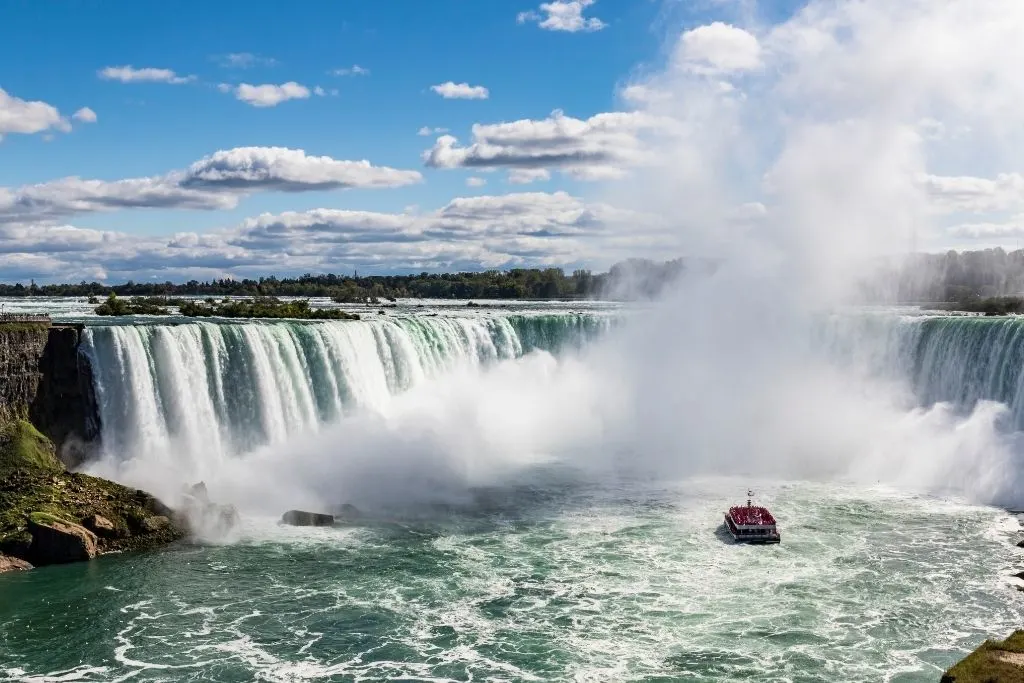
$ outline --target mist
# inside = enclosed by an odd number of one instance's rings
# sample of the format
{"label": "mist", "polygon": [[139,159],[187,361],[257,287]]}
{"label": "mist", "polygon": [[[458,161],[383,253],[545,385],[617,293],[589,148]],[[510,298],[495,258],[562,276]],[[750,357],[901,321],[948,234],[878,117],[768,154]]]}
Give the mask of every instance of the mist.
{"label": "mist", "polygon": [[[626,180],[598,187],[595,199],[660,215],[668,226],[666,248],[688,257],[714,259],[718,266],[703,278],[681,278],[651,307],[627,315],[625,323],[578,354],[535,353],[483,369],[465,368],[428,380],[371,411],[350,415],[321,431],[229,461],[198,463],[189,473],[142,458],[117,465],[118,476],[160,490],[172,481],[204,478],[215,494],[249,509],[275,514],[290,507],[354,504],[367,507],[467,501],[473,488],[526,480],[558,469],[592,481],[625,477],[666,481],[707,474],[879,484],[1003,505],[1024,500],[1019,436],[1002,427],[1005,406],[982,402],[966,415],[949,404],[919,407],[905,381],[837,360],[814,342],[823,317],[857,304],[862,276],[877,259],[907,253],[937,232],[934,208],[923,177],[968,155],[989,164],[1000,158],[999,145],[1015,139],[1024,85],[1013,71],[1024,57],[1024,5],[1011,0],[965,3],[952,0],[864,0],[857,2],[812,2],[783,23],[766,28],[755,12],[667,35],[663,64],[643,68],[622,89],[623,103],[662,122],[643,160]],[[922,133],[922,120],[975,130],[969,139],[937,140]]]}

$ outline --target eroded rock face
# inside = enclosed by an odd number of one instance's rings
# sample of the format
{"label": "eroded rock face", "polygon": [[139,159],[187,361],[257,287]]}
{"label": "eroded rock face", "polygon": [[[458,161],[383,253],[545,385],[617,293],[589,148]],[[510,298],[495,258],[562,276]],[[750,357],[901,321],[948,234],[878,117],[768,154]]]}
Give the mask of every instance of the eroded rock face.
{"label": "eroded rock face", "polygon": [[28,530],[32,537],[30,552],[34,565],[66,563],[93,559],[97,554],[97,535],[80,525],[45,514],[35,513],[29,517]]}
{"label": "eroded rock face", "polygon": [[335,519],[333,515],[296,510],[288,510],[282,517],[282,523],[295,526],[330,526],[334,524]]}
{"label": "eroded rock face", "polygon": [[23,560],[2,554],[0,554],[0,573],[28,570],[34,568],[31,564]]}

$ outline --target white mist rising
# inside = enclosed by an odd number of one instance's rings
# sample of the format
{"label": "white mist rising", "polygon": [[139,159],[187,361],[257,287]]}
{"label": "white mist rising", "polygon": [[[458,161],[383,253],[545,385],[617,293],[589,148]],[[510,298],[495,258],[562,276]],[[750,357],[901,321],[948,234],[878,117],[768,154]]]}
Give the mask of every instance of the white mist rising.
{"label": "white mist rising", "polygon": [[[591,475],[678,477],[701,474],[743,474],[790,479],[856,480],[1002,503],[1022,500],[1024,483],[1014,436],[997,430],[1003,407],[985,402],[965,417],[945,405],[919,410],[898,378],[882,379],[838,363],[813,342],[822,316],[852,302],[855,283],[872,257],[901,253],[933,236],[932,206],[921,179],[938,166],[948,172],[965,159],[986,168],[998,164],[997,142],[1019,140],[1018,112],[1024,110],[1024,83],[1015,71],[1024,60],[1024,5],[1015,0],[814,1],[782,25],[696,27],[674,38],[664,68],[635,83],[649,113],[664,122],[644,166],[630,181],[602,189],[602,201],[659,212],[672,228],[670,246],[677,254],[723,258],[725,263],[712,277],[687,279],[652,310],[629,316],[629,322],[578,356],[557,360],[543,353],[500,363],[484,371],[459,371],[423,383],[372,413],[348,417],[321,432],[226,461],[205,475],[211,488],[243,505],[273,513],[287,507],[345,502],[389,504],[459,499],[472,486],[501,483],[541,463],[562,463]],[[922,120],[973,131],[972,136],[938,140],[921,134]],[[140,460],[132,478],[145,478],[145,459]]]}

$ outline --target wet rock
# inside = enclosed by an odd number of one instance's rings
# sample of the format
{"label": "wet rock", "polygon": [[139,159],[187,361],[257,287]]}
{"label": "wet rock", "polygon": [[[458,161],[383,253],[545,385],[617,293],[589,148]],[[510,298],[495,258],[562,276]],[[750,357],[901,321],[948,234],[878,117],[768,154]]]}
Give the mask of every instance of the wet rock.
{"label": "wet rock", "polygon": [[334,524],[335,519],[333,515],[296,510],[290,510],[283,514],[281,522],[285,524],[296,526],[330,526]]}
{"label": "wet rock", "polygon": [[0,573],[15,571],[20,571],[32,569],[33,565],[21,559],[0,554]]}
{"label": "wet rock", "polygon": [[57,564],[93,559],[97,554],[97,535],[82,526],[45,513],[34,513],[29,516],[28,530],[32,538],[30,549],[30,556],[35,565]]}
{"label": "wet rock", "polygon": [[141,526],[146,533],[154,533],[172,526],[169,517],[162,515],[156,515],[154,516],[148,517],[143,520]]}
{"label": "wet rock", "polygon": [[186,494],[202,502],[209,502],[208,491],[204,481],[200,481],[187,489]]}
{"label": "wet rock", "polygon": [[1024,580],[1024,571],[1022,571],[1012,575],[1013,577],[1018,578]]}
{"label": "wet rock", "polygon": [[218,538],[224,536],[240,523],[239,514],[234,506],[229,504],[218,504],[210,501],[207,489],[203,481],[185,489],[181,504],[179,517],[197,536],[209,538]]}
{"label": "wet rock", "polygon": [[1024,548],[1024,540],[1022,540],[1016,543],[1016,547],[1020,548]]}
{"label": "wet rock", "polygon": [[115,524],[105,517],[98,514],[92,514],[85,517],[82,521],[83,526],[98,536],[104,538],[117,538],[119,534]]}

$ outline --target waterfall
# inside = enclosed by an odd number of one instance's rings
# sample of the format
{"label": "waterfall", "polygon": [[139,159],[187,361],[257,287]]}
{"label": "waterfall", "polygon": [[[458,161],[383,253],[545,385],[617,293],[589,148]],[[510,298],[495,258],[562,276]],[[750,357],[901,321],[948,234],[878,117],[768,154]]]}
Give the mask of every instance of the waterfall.
{"label": "waterfall", "polygon": [[384,411],[390,397],[427,378],[460,366],[479,366],[541,350],[557,353],[579,347],[605,330],[612,319],[598,315],[555,314],[466,317],[420,316],[382,318],[368,321],[213,323],[90,326],[84,333],[82,349],[92,364],[104,451],[121,458],[144,452],[163,452],[177,459],[218,460],[264,445],[283,442],[295,434],[315,431],[349,411],[364,408]]}
{"label": "waterfall", "polygon": [[923,315],[906,316],[876,313],[861,315],[835,315],[820,329],[817,341],[832,357],[856,366],[871,375],[904,382],[917,405],[928,406],[941,402],[950,403],[966,413],[984,399],[1006,404],[1011,414],[1011,422],[1005,426],[1016,431],[1024,430],[1024,317],[931,316]]}

